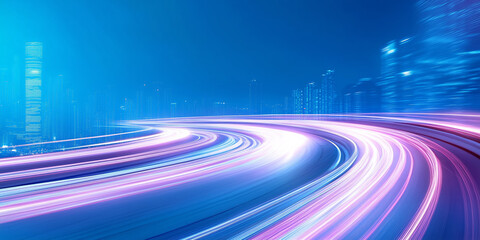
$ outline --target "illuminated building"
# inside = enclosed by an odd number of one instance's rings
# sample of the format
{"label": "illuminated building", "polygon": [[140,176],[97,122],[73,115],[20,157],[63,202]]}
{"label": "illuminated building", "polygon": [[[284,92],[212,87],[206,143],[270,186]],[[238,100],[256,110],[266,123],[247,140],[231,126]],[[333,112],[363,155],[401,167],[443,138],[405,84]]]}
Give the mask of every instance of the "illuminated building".
{"label": "illuminated building", "polygon": [[30,143],[41,142],[41,113],[42,99],[41,95],[42,75],[42,43],[38,42],[27,42],[25,50],[25,62],[26,60],[25,70],[25,141]]}
{"label": "illuminated building", "polygon": [[335,112],[335,93],[333,79],[334,70],[328,70],[324,75],[323,73],[318,85],[317,82],[311,82],[307,84],[303,89],[297,89],[292,92],[292,101],[293,99],[292,112],[295,114],[327,114]]}
{"label": "illuminated building", "polygon": [[260,92],[260,88],[259,84],[256,79],[252,79],[249,85],[249,109],[251,114],[260,114],[261,112],[261,107]]}
{"label": "illuminated building", "polygon": [[334,70],[327,70],[327,72],[323,74],[322,75],[320,90],[320,112],[318,113],[326,114],[330,114],[334,112],[335,95],[334,84],[333,82],[334,78]]}
{"label": "illuminated building", "polygon": [[420,82],[416,81],[418,76],[418,70],[416,66],[417,49],[416,43],[414,38],[405,38],[399,41],[390,41],[381,51],[381,75],[378,84],[381,88],[382,92],[381,97],[382,111],[391,112],[403,112],[412,111],[419,108],[419,103],[425,103],[421,101],[422,97],[427,92],[418,90],[424,89]]}
{"label": "illuminated building", "polygon": [[427,103],[430,110],[447,109],[466,109],[473,104],[468,99],[468,95],[475,94],[479,87],[480,47],[479,35],[480,25],[480,3],[475,1],[421,0],[416,3],[420,14],[421,39],[420,56],[418,60],[418,65],[421,70],[416,81],[423,82],[421,91],[428,93],[423,101]]}
{"label": "illuminated building", "polygon": [[171,104],[170,102],[170,113],[169,117],[176,117],[177,115],[177,104],[176,102],[172,102]]}
{"label": "illuminated building", "polygon": [[392,112],[397,112],[399,109],[398,105],[400,101],[400,89],[398,77],[398,59],[397,46],[396,41],[390,41],[381,51],[381,78],[379,84],[382,89],[382,97],[381,95],[382,109],[383,111]]}
{"label": "illuminated building", "polygon": [[304,92],[304,113],[307,114],[316,114],[320,113],[319,110],[320,104],[319,106],[320,96],[320,91],[317,87],[315,82],[311,82],[306,85]]}
{"label": "illuminated building", "polygon": [[303,90],[301,89],[297,89],[292,91],[293,107],[293,108],[292,112],[295,114],[303,114],[304,112],[304,97]]}
{"label": "illuminated building", "polygon": [[343,108],[344,113],[370,113],[379,112],[381,108],[380,101],[380,89],[371,78],[362,78],[355,84],[351,86],[346,88],[344,93]]}

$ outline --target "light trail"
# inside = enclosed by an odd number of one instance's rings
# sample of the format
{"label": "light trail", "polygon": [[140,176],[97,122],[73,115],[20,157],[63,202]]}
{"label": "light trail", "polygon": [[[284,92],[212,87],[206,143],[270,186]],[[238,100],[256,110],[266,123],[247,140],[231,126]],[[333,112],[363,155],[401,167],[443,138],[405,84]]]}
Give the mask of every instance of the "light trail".
{"label": "light trail", "polygon": [[117,238],[202,239],[246,238],[259,239],[340,239],[398,238],[402,239],[437,238],[455,238],[478,239],[480,219],[480,174],[480,116],[473,114],[385,114],[381,115],[317,115],[297,116],[293,115],[201,117],[173,119],[132,121],[127,123],[146,130],[116,135],[124,138],[81,146],[67,151],[0,159],[0,238]]}

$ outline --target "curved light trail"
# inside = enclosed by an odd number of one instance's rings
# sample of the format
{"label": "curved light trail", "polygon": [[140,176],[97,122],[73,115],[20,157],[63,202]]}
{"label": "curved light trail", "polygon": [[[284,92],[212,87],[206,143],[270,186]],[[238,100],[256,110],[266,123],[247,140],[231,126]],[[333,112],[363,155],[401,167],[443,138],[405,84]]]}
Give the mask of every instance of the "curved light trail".
{"label": "curved light trail", "polygon": [[[56,152],[0,159],[0,239],[38,238],[43,239],[65,238],[70,239],[105,238],[142,239],[148,238],[169,239],[372,239],[392,239],[446,238],[480,239],[480,221],[480,114],[383,114],[379,115],[314,115],[228,116],[129,121],[126,125],[140,127],[144,129],[115,135],[93,137],[96,141]],[[18,152],[32,145],[15,147]],[[87,138],[61,141],[91,140]]]}

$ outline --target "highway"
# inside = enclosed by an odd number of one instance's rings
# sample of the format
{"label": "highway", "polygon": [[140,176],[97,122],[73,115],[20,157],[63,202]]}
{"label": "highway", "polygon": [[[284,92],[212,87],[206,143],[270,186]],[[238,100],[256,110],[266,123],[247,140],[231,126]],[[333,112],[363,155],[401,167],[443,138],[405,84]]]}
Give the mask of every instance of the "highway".
{"label": "highway", "polygon": [[144,130],[127,133],[122,138],[49,153],[27,156],[0,158],[0,239],[7,239],[110,239],[316,239],[480,239],[480,115],[464,113],[433,114],[310,115],[225,116],[138,120],[121,123]]}

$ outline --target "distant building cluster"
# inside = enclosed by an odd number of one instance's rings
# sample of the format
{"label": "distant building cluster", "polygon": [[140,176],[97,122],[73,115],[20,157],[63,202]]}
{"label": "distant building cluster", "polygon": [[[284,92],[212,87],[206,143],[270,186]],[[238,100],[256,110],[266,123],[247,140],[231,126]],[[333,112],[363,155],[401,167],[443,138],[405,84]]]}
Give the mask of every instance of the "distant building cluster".
{"label": "distant building cluster", "polygon": [[[21,144],[38,143],[44,141],[51,141],[114,133],[116,129],[107,127],[115,120],[119,119],[119,114],[115,114],[115,104],[103,94],[98,94],[94,90],[87,96],[79,96],[72,86],[66,83],[64,75],[60,74],[46,73],[44,69],[44,46],[42,42],[26,42],[23,55],[14,55],[7,64],[0,64],[0,150],[5,149],[9,146]],[[35,149],[35,151],[42,151],[42,149]]]}
{"label": "distant building cluster", "polygon": [[375,79],[362,79],[357,83],[346,88],[343,95],[345,112],[403,112],[465,110],[480,110],[480,2],[472,1],[420,0],[416,3],[420,14],[420,33],[416,36],[388,42],[385,47],[381,49],[381,75]]}
{"label": "distant building cluster", "polygon": [[336,98],[336,94],[334,86],[334,70],[328,70],[320,76],[322,77],[317,81],[308,82],[304,88],[298,89],[293,90],[292,95],[293,105],[292,113],[297,114],[328,114],[338,112]]}
{"label": "distant building cluster", "polygon": [[480,1],[418,0],[417,4],[420,20],[420,30],[418,35],[390,41],[380,50],[381,68],[379,76],[361,79],[341,90],[337,89],[334,70],[326,70],[315,79],[296,89],[281,102],[270,102],[266,101],[261,80],[254,79],[248,82],[248,91],[245,95],[244,103],[234,104],[223,99],[207,100],[190,100],[174,98],[170,89],[160,82],[152,81],[139,83],[133,91],[135,96],[126,96],[118,99],[101,93],[116,91],[111,88],[100,91],[93,89],[85,96],[80,96],[68,82],[62,74],[44,71],[44,45],[40,42],[26,42],[24,55],[13,56],[8,64],[0,64],[0,145],[7,146],[22,143],[31,143],[112,133],[117,130],[106,127],[116,120],[204,115],[249,114],[282,114],[287,113],[302,114],[359,113],[386,112],[408,112],[450,110],[480,110]]}

